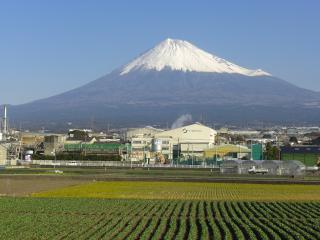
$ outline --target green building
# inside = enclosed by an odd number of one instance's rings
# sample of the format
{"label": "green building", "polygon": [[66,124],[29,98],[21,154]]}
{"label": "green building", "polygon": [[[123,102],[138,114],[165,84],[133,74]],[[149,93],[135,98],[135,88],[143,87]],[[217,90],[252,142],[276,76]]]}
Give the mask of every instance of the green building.
{"label": "green building", "polygon": [[263,148],[262,144],[258,143],[260,144],[252,144],[251,149],[252,147],[252,160],[263,160]]}

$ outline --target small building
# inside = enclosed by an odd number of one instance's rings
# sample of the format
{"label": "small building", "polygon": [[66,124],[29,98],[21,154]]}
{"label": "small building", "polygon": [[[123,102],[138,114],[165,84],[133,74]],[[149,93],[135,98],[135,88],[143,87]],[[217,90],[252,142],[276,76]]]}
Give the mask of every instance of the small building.
{"label": "small building", "polygon": [[296,145],[292,146],[288,146],[280,147],[280,156],[281,160],[297,160],[303,163],[304,165],[309,166],[315,166],[320,158],[320,145]]}

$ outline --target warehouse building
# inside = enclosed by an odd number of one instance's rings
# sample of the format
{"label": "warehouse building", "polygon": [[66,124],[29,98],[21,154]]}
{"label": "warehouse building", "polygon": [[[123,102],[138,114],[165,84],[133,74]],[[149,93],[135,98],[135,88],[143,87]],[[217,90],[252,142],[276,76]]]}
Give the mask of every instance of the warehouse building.
{"label": "warehouse building", "polygon": [[215,143],[217,132],[213,129],[199,123],[195,123],[190,125],[170,130],[155,134],[154,138],[155,140],[154,142],[162,146],[158,148],[161,149],[161,153],[166,156],[169,160],[173,160],[175,158],[182,158],[186,159],[191,158],[202,158],[205,149],[212,148]]}
{"label": "warehouse building", "polygon": [[318,145],[297,145],[293,146],[288,146],[280,147],[280,156],[281,160],[296,160],[302,162],[304,165],[309,166],[315,166],[319,160],[320,158],[320,146]]}
{"label": "warehouse building", "polygon": [[100,161],[109,160],[122,160],[122,159],[126,160],[127,156],[129,153],[131,147],[129,144],[111,143],[95,143],[93,144],[82,143],[78,144],[64,144],[64,148],[62,154],[64,155],[75,156],[79,156],[82,158],[93,160],[102,160]]}

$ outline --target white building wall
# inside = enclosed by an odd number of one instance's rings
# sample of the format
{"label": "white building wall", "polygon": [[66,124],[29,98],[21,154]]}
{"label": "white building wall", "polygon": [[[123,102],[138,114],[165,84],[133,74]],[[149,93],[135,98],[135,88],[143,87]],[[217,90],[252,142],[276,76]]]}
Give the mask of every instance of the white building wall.
{"label": "white building wall", "polygon": [[139,137],[133,137],[131,140],[131,160],[134,161],[140,161],[144,160],[145,155],[147,158],[150,154],[150,151],[152,139],[151,137],[145,137],[141,136]]}
{"label": "white building wall", "polygon": [[215,140],[217,133],[216,131],[199,123],[194,124],[175,129],[156,134],[155,135],[156,139],[168,140],[169,138],[170,146],[168,152],[163,151],[162,153],[170,155],[169,159],[173,159],[172,158],[173,145],[178,145],[182,155],[197,156],[202,156],[204,149],[211,148],[215,144]]}
{"label": "white building wall", "polygon": [[7,161],[7,149],[2,145],[0,145],[0,165],[5,165]]}

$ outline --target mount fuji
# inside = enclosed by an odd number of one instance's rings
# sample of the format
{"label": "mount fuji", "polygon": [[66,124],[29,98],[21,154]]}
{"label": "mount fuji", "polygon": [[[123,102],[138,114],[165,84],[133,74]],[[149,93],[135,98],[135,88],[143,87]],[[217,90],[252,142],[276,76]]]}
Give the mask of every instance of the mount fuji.
{"label": "mount fuji", "polygon": [[271,74],[260,69],[254,70],[242,67],[200,49],[187,41],[170,39],[166,39],[154,47],[127,64],[90,83],[62,94],[21,105],[12,107],[12,117],[28,125],[39,122],[46,126],[54,126],[68,122],[72,122],[79,125],[87,123],[93,119],[97,123],[112,123],[116,125],[136,125],[148,123],[161,124],[172,121],[183,113],[191,113],[196,120],[199,116],[205,116],[206,121],[241,123],[248,122],[280,122],[284,123],[305,122],[316,122],[320,116],[320,93],[309,90],[303,89],[271,75]]}

